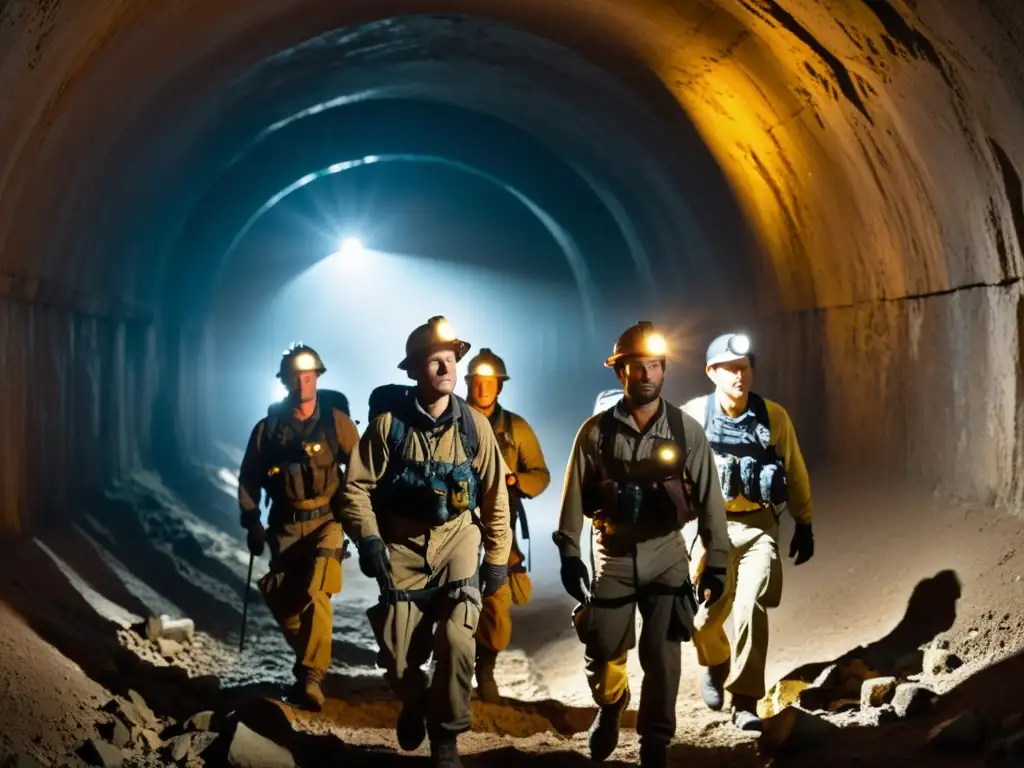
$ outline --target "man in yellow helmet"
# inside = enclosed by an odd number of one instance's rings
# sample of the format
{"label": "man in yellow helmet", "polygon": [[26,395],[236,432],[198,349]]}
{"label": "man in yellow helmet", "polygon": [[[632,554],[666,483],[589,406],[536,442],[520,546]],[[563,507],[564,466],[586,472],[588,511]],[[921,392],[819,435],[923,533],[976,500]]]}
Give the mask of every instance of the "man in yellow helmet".
{"label": "man in yellow helmet", "polygon": [[[408,396],[378,398],[372,406],[378,412],[364,433],[350,463],[343,516],[347,530],[357,543],[361,570],[381,586],[381,602],[367,613],[379,643],[378,663],[403,706],[396,729],[400,747],[415,750],[429,734],[432,764],[448,768],[461,765],[455,737],[471,727],[470,700],[475,653],[475,639],[483,598],[493,595],[505,584],[512,541],[505,479],[507,469],[488,420],[454,394],[457,364],[469,348],[438,315],[414,330],[406,342],[406,357],[399,365],[416,384]],[[433,652],[436,665],[430,685],[421,668]],[[481,542],[484,550],[483,565],[478,564]]]}
{"label": "man in yellow helmet", "polygon": [[[344,478],[340,465],[347,464],[359,437],[355,425],[341,409],[318,397],[317,378],[327,370],[313,348],[296,343],[284,354],[277,374],[288,390],[288,396],[268,410],[252,431],[239,473],[238,501],[251,555],[261,556],[269,537],[271,556],[270,569],[259,585],[265,600],[297,656],[295,697],[299,703],[317,711],[325,701],[320,685],[330,663],[333,632],[331,597],[341,591],[344,538],[339,519]],[[260,501],[264,490],[271,501],[267,530],[261,522]]]}
{"label": "man in yellow helmet", "polygon": [[[715,711],[723,707],[726,688],[732,695],[733,721],[741,730],[758,731],[763,727],[757,713],[757,701],[765,694],[765,672],[768,643],[768,610],[780,605],[782,586],[782,568],[778,550],[779,518],[785,506],[797,523],[788,555],[800,566],[814,555],[810,482],[791,419],[782,406],[752,392],[754,355],[746,334],[727,334],[714,338],[706,353],[706,373],[715,385],[715,393],[689,401],[683,409],[703,425],[714,455],[725,504],[732,548],[724,598],[699,615],[694,640],[698,661],[705,669],[700,690],[707,706]],[[723,625],[731,612],[736,646],[731,650]]]}
{"label": "man in yellow helmet", "polygon": [[[605,365],[614,369],[625,391],[621,400],[607,410],[586,420],[577,434],[567,470],[560,519],[554,539],[561,553],[561,577],[565,590],[580,602],[572,619],[585,650],[586,674],[599,710],[588,735],[591,758],[604,761],[618,745],[621,717],[631,698],[626,672],[627,652],[636,645],[635,618],[637,606],[643,618],[639,652],[644,674],[637,724],[641,744],[640,763],[647,768],[665,766],[667,747],[676,730],[676,701],[681,671],[679,643],[689,639],[696,603],[689,578],[687,552],[680,529],[695,519],[710,555],[697,589],[699,602],[713,602],[721,594],[729,547],[722,499],[711,452],[700,424],[661,397],[667,354],[666,339],[648,322],[641,322],[621,334]],[[585,519],[590,519],[593,584],[581,557],[580,534]]]}
{"label": "man in yellow helmet", "polygon": [[482,348],[479,354],[470,361],[466,378],[469,404],[489,420],[510,473],[505,477],[509,495],[513,541],[509,562],[509,583],[492,595],[485,598],[477,636],[476,678],[480,699],[493,703],[500,703],[501,699],[494,676],[497,654],[508,647],[511,637],[511,604],[523,605],[528,602],[531,592],[531,583],[525,567],[523,555],[514,536],[517,520],[525,539],[530,538],[522,498],[533,499],[545,490],[550,482],[550,474],[537,438],[527,421],[517,414],[502,408],[497,401],[505,383],[509,378],[504,361],[488,348]]}

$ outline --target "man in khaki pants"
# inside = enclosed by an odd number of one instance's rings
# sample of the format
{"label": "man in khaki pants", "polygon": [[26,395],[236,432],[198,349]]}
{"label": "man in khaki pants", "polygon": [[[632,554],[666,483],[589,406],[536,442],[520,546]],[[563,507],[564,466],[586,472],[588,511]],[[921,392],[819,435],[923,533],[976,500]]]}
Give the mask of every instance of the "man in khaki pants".
{"label": "man in khaki pants", "polygon": [[[764,696],[766,657],[769,635],[767,611],[781,604],[782,570],[778,547],[778,511],[786,505],[797,523],[789,554],[798,566],[811,558],[814,552],[810,483],[790,417],[782,406],[751,392],[754,359],[747,336],[729,333],[713,340],[706,353],[706,373],[716,386],[715,393],[689,401],[682,409],[702,424],[714,455],[727,513],[728,531],[732,546],[723,598],[696,615],[693,640],[699,662],[705,669],[700,690],[707,706],[715,711],[723,707],[725,688],[733,695],[733,723],[742,730],[759,731],[763,727],[757,713],[757,701]],[[734,624],[734,646],[732,652],[723,626],[731,612]],[[693,573],[700,570],[700,556],[690,559]],[[691,547],[692,552],[699,551],[699,539]]]}
{"label": "man in khaki pants", "polygon": [[[400,747],[414,751],[429,734],[432,764],[446,768],[461,766],[455,737],[471,727],[470,699],[475,658],[475,639],[483,598],[494,594],[505,584],[512,540],[505,477],[509,473],[488,420],[455,394],[456,366],[470,346],[457,338],[446,320],[438,315],[414,330],[406,342],[406,357],[399,365],[417,384],[406,396],[384,399],[351,458],[342,515],[346,528],[357,543],[361,570],[381,586],[381,602],[367,612],[379,644],[378,663],[403,706],[396,728]],[[430,682],[421,669],[433,652],[436,665]],[[478,567],[481,542],[484,550],[484,564]]]}
{"label": "man in khaki pants", "polygon": [[[591,756],[596,762],[606,760],[618,746],[621,717],[632,698],[626,672],[627,653],[639,644],[639,658],[644,673],[637,720],[641,768],[661,768],[667,764],[667,749],[676,732],[676,702],[681,671],[681,642],[690,639],[695,600],[688,574],[687,552],[680,529],[693,518],[709,553],[697,590],[701,602],[714,602],[722,592],[729,547],[724,510],[712,455],[700,424],[661,397],[668,352],[666,339],[648,322],[643,320],[622,333],[605,365],[615,371],[625,391],[619,403],[585,421],[577,434],[566,474],[559,525],[553,537],[561,556],[561,578],[565,591],[581,603],[572,616],[578,637],[585,647],[586,676],[598,710],[587,737]],[[594,584],[581,557],[580,533],[586,519],[591,524]],[[638,644],[635,618],[638,609],[643,620]]]}

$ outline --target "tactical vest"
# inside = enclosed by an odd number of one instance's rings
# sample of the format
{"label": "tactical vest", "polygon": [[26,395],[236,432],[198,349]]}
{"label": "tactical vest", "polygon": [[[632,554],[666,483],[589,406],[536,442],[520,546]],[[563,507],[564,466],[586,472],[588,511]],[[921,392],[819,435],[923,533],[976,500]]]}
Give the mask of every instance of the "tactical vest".
{"label": "tactical vest", "polygon": [[706,399],[704,426],[707,438],[714,455],[724,498],[729,502],[741,494],[751,502],[764,505],[780,504],[786,500],[786,476],[783,462],[770,442],[770,424],[767,406],[763,398],[753,393],[748,394],[747,410],[736,419],[729,418],[718,405],[716,394],[712,393]]}
{"label": "tactical vest", "polygon": [[479,447],[477,430],[468,404],[454,393],[451,397],[453,413],[452,423],[445,429],[457,429],[466,458],[459,463],[428,458],[425,462],[409,459],[409,440],[420,439],[427,451],[427,440],[410,422],[414,416],[415,400],[410,397],[405,407],[391,411],[392,419],[387,439],[389,459],[385,474],[374,491],[374,506],[387,513],[420,519],[434,526],[441,525],[478,506],[480,480],[473,463]]}
{"label": "tactical vest", "polygon": [[329,502],[341,484],[341,472],[339,464],[342,457],[332,408],[321,408],[317,421],[306,436],[297,435],[286,415],[288,404],[269,408],[264,430],[264,465],[266,469],[266,489],[276,513],[296,521],[311,520],[328,513]]}
{"label": "tactical vest", "polygon": [[[616,438],[625,425],[614,415],[615,405],[604,411],[599,421],[599,453],[601,457],[601,481],[593,492],[585,492],[584,512],[589,508],[600,511],[595,515],[615,524],[680,526],[693,517],[684,469],[687,450],[682,412],[667,401],[662,400],[672,439],[659,441],[649,458],[641,460],[620,458],[615,455]],[[667,461],[659,457],[668,446],[674,447],[674,456]]]}

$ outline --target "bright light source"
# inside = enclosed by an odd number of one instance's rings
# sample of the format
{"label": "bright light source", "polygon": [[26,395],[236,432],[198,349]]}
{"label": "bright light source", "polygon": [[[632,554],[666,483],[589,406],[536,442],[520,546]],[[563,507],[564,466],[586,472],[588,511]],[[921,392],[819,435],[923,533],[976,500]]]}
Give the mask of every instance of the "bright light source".
{"label": "bright light source", "polygon": [[667,351],[667,345],[663,336],[658,333],[646,335],[645,344],[647,352],[652,355],[665,355]]}
{"label": "bright light source", "polygon": [[450,323],[446,319],[442,318],[435,324],[435,331],[438,339],[442,341],[450,341],[455,339],[456,335]]}
{"label": "bright light source", "polygon": [[734,354],[741,355],[745,355],[749,352],[751,345],[749,337],[744,334],[734,334],[729,341],[729,347]]}
{"label": "bright light source", "polygon": [[489,364],[485,363],[480,363],[472,374],[474,375],[485,377],[494,376],[495,372],[494,368]]}
{"label": "bright light source", "polygon": [[362,253],[364,249],[364,246],[362,242],[358,237],[351,236],[343,239],[339,248],[339,253],[345,256],[356,256]]}
{"label": "bright light source", "polygon": [[316,360],[313,355],[307,352],[303,352],[298,355],[293,362],[293,370],[298,371],[311,371],[316,369]]}
{"label": "bright light source", "polygon": [[669,446],[665,446],[659,449],[658,456],[661,461],[665,463],[670,463],[675,461],[677,455],[675,449]]}

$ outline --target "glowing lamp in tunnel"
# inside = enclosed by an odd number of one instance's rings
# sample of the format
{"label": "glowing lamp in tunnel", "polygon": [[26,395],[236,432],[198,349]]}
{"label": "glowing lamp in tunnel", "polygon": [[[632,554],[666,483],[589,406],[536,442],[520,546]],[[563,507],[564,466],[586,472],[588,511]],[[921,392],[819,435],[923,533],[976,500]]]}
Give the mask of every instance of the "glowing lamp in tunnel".
{"label": "glowing lamp in tunnel", "polygon": [[662,356],[667,353],[667,344],[664,338],[661,334],[650,334],[645,337],[645,349],[650,355]]}
{"label": "glowing lamp in tunnel", "polygon": [[476,367],[477,368],[473,371],[473,375],[482,376],[494,376],[495,372],[494,368],[490,364],[482,363]]}
{"label": "glowing lamp in tunnel", "polygon": [[677,457],[676,449],[670,446],[662,446],[657,453],[659,460],[667,464],[674,462]]}
{"label": "glowing lamp in tunnel", "polygon": [[744,334],[734,334],[729,340],[728,345],[731,352],[738,355],[747,355],[751,347],[751,343],[749,337]]}
{"label": "glowing lamp in tunnel", "polygon": [[307,353],[301,353],[294,359],[294,370],[299,371],[308,371],[315,370],[317,366],[315,357],[311,354]]}
{"label": "glowing lamp in tunnel", "polygon": [[446,319],[442,318],[435,323],[435,331],[437,338],[441,341],[451,341],[455,339],[456,335],[452,326]]}
{"label": "glowing lamp in tunnel", "polygon": [[351,257],[360,255],[364,250],[364,246],[362,242],[358,237],[351,236],[343,239],[339,247],[339,252],[341,255]]}

